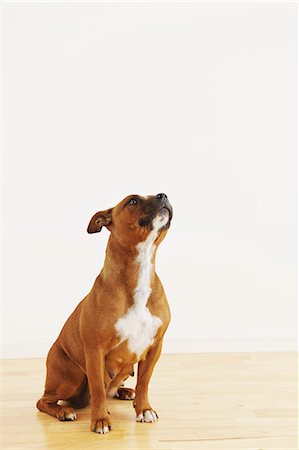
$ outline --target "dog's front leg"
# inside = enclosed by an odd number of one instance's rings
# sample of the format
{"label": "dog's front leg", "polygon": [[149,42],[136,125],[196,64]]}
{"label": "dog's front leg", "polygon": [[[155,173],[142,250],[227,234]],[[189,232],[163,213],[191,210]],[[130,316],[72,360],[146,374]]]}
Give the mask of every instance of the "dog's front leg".
{"label": "dog's front leg", "polygon": [[104,370],[105,366],[104,355],[101,350],[95,350],[85,349],[86,359],[86,369],[91,399],[90,401],[91,405],[91,431],[102,434],[106,434],[111,428],[111,423],[106,405],[106,395],[104,379]]}
{"label": "dog's front leg", "polygon": [[146,356],[146,358],[138,363],[138,370],[136,390],[136,395],[134,403],[136,414],[136,418],[137,422],[156,422],[158,416],[156,412],[151,407],[149,403],[148,396],[148,387],[151,376],[155,365],[161,353],[162,347],[162,340],[160,340],[150,349]]}

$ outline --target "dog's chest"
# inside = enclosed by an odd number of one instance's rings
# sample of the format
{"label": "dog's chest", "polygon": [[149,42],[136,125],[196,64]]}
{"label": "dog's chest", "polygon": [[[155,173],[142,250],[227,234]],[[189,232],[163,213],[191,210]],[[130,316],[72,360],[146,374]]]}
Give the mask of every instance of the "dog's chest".
{"label": "dog's chest", "polygon": [[151,314],[151,313],[147,307],[131,307],[122,318],[117,321],[116,328],[117,332],[122,342],[127,341],[128,348],[131,353],[136,353],[138,359],[152,343],[162,322],[160,318]]}
{"label": "dog's chest", "polygon": [[152,258],[154,250],[154,245],[155,233],[153,231],[146,240],[146,241],[138,245],[138,255],[136,259],[139,269],[136,287],[134,293],[134,304],[127,311],[125,315],[118,320],[115,326],[118,335],[122,342],[127,341],[129,351],[136,354],[138,359],[152,343],[162,322],[160,318],[152,314],[146,305],[151,292],[151,286],[150,286],[152,271]]}

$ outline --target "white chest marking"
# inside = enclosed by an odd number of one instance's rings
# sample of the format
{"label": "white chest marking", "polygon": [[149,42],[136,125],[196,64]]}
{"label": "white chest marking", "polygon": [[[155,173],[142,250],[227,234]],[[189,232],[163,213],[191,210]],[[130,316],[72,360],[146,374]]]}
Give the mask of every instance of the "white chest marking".
{"label": "white chest marking", "polygon": [[122,341],[127,341],[129,350],[133,353],[140,357],[145,350],[151,345],[158,330],[162,323],[160,318],[151,314],[146,305],[151,292],[150,282],[153,268],[151,261],[155,249],[154,242],[157,236],[158,230],[168,222],[168,216],[164,217],[157,216],[153,222],[153,229],[145,241],[137,245],[138,254],[136,260],[139,265],[139,271],[137,283],[134,293],[134,304],[128,310],[124,316],[118,320],[115,326],[116,330]]}

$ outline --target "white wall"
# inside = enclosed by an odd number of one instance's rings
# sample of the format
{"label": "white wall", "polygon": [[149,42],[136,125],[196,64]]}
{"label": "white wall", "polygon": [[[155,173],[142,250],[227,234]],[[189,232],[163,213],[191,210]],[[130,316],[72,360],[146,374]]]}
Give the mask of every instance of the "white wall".
{"label": "white wall", "polygon": [[89,290],[102,264],[108,231],[91,236],[86,233],[87,222],[95,211],[112,206],[129,193],[148,194],[166,192],[173,203],[175,215],[172,227],[158,254],[158,271],[164,283],[172,311],[172,321],[164,351],[285,350],[294,348],[296,332],[296,101],[297,25],[295,4],[192,3],[3,3],[3,85],[4,215],[4,260],[3,321],[4,357],[43,355],[72,310]]}

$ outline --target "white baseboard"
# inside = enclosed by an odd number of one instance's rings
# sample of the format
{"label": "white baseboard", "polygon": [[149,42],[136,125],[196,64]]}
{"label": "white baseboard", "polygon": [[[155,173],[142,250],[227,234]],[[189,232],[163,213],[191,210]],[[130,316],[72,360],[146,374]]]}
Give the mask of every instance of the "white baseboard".
{"label": "white baseboard", "polygon": [[207,337],[191,339],[165,339],[163,346],[163,353],[198,353],[231,352],[280,352],[297,351],[298,347],[296,338],[291,339],[281,338],[243,338],[245,337],[235,338]]}
{"label": "white baseboard", "polygon": [[13,359],[34,358],[42,358],[46,357],[49,350],[52,344],[50,343],[15,343],[13,344],[7,344],[2,346],[1,359]]}
{"label": "white baseboard", "polygon": [[[163,346],[163,353],[198,353],[231,352],[278,352],[297,351],[298,347],[296,338],[291,339],[281,338],[246,338],[242,337],[238,338],[202,337],[204,338],[174,339],[165,339]],[[38,358],[46,357],[52,343],[16,343],[2,346],[1,359]]]}

